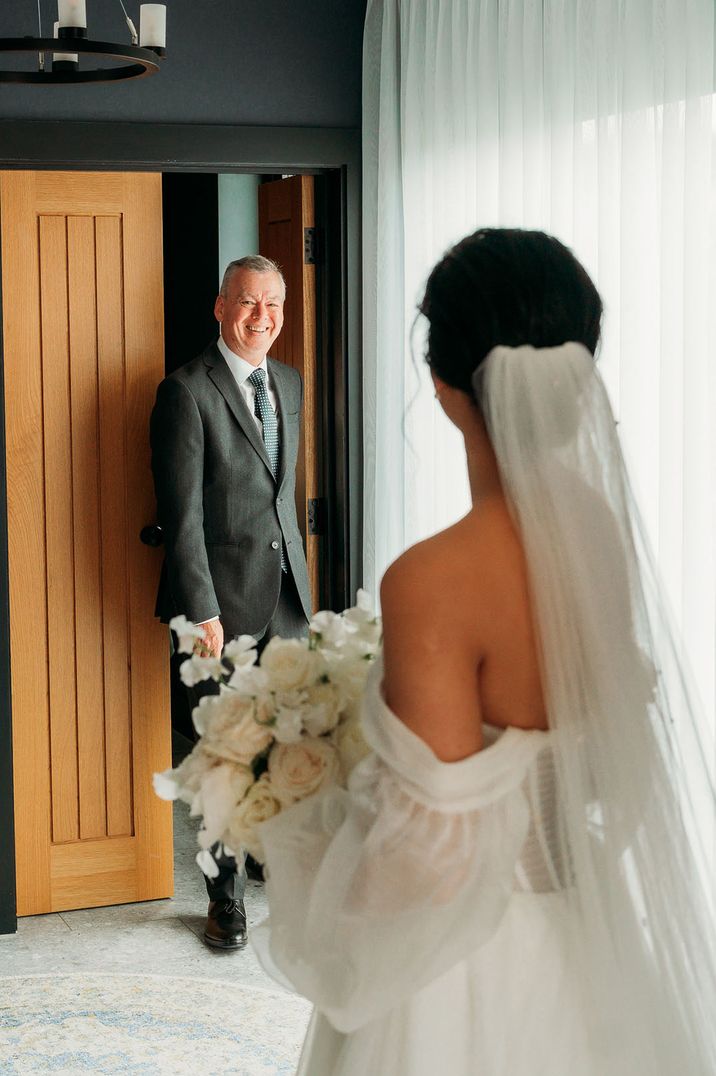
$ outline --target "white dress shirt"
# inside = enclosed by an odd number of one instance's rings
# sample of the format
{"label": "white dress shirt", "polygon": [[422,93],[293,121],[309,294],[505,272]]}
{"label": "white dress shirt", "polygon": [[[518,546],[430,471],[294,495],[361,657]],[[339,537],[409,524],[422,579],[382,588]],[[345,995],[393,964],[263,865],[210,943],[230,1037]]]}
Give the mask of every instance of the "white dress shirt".
{"label": "white dress shirt", "polygon": [[[220,335],[217,342],[218,349],[224,358],[239,388],[259,430],[262,432],[262,424],[260,419],[255,413],[255,389],[248,379],[255,369],[263,369],[266,375],[267,390],[270,402],[274,412],[277,412],[278,403],[265,356],[259,365],[255,366],[245,360],[231,350]],[[200,623],[208,623],[219,620],[218,615]]]}
{"label": "white dress shirt", "polygon": [[220,335],[217,342],[217,347],[224,358],[246,402],[250,412],[254,417],[257,426],[261,430],[262,426],[260,418],[255,414],[255,387],[247,380],[256,369],[262,369],[265,373],[269,399],[274,412],[277,412],[278,403],[265,356],[259,365],[255,366],[242,358],[231,350]]}

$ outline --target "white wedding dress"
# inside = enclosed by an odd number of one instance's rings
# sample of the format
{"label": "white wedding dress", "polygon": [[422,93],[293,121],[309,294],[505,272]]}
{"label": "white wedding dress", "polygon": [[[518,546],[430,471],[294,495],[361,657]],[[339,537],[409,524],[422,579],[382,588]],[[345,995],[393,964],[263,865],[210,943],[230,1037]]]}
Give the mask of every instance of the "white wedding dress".
{"label": "white wedding dress", "polygon": [[309,798],[262,825],[270,919],[251,936],[266,970],[313,1002],[315,1009],[299,1067],[302,1076],[710,1076],[716,1074],[716,935],[709,828],[715,821],[712,761],[630,489],[609,400],[592,356],[578,343],[552,348],[496,347],[479,367],[472,382],[499,465],[503,488],[520,533],[528,567],[550,732],[487,729],[484,750],[457,763],[443,763],[384,704],[379,660],[372,670],[364,703],[364,730],[372,752],[352,773],[349,785]]}
{"label": "white wedding dress", "polygon": [[549,732],[487,729],[484,750],[458,763],[443,763],[386,707],[380,691],[381,661],[371,671],[364,707],[364,732],[374,752],[353,772],[348,793],[337,788],[303,803],[261,826],[270,874],[267,883],[271,918],[252,933],[252,941],[269,972],[291,984],[316,1004],[298,1072],[307,1076],[514,1076],[585,1076],[600,1073],[588,1060],[580,973],[570,943],[570,912],[564,894],[567,883],[557,841],[558,816]]}

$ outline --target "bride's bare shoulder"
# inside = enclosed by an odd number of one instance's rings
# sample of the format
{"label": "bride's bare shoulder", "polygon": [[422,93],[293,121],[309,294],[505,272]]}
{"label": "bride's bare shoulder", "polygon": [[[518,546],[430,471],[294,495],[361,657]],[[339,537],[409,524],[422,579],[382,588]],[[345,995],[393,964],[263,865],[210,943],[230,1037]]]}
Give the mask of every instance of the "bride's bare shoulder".
{"label": "bride's bare shoulder", "polygon": [[471,755],[482,747],[481,718],[476,678],[482,655],[480,617],[476,599],[481,545],[481,523],[469,519],[409,549],[390,566],[380,587],[383,619],[384,691],[388,706],[445,761],[454,761]]}
{"label": "bride's bare shoulder", "polygon": [[456,525],[410,548],[389,567],[381,585],[381,602],[383,618],[384,690],[387,704],[445,762],[467,757],[482,747],[482,712],[477,676],[491,653],[511,653],[510,637],[522,638],[527,600],[521,547],[505,505],[498,503],[473,511]]}
{"label": "bride's bare shoulder", "polygon": [[384,575],[381,587],[381,595],[408,592],[413,593],[416,586],[421,593],[444,586],[454,564],[453,557],[456,551],[454,528],[450,528],[410,547],[389,566]]}
{"label": "bride's bare shoulder", "polygon": [[473,620],[477,611],[475,604],[488,595],[490,579],[520,550],[508,512],[500,505],[477,512],[473,511],[452,526],[406,550],[386,571],[381,588],[381,601],[391,606],[397,603],[407,608],[428,606],[424,614],[431,619],[443,609],[453,620],[461,607],[468,606]]}

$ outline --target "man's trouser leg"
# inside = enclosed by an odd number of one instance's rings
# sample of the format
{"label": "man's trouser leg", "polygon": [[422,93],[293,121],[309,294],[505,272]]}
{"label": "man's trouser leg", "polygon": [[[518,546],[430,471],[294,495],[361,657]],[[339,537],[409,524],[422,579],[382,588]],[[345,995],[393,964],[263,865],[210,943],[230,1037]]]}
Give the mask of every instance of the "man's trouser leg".
{"label": "man's trouser leg", "polygon": [[308,623],[292,575],[290,571],[283,573],[278,603],[275,611],[260,640],[259,647],[259,653],[272,637],[279,636],[286,638],[301,638],[306,636],[308,631]]}

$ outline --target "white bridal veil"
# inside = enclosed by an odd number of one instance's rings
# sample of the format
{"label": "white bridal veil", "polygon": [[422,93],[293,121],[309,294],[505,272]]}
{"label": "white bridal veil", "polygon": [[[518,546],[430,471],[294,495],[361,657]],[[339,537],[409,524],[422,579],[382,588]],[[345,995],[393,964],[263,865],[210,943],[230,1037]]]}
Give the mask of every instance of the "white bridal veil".
{"label": "white bridal veil", "polygon": [[477,370],[472,383],[497,457],[504,488],[524,541],[542,655],[544,685],[553,738],[562,813],[561,868],[576,922],[574,944],[581,954],[593,1050],[607,1073],[707,1076],[716,1072],[716,973],[710,839],[715,807],[707,736],[687,688],[682,662],[630,487],[607,394],[590,352],[570,342],[557,348],[496,347]]}
{"label": "white bridal veil", "polygon": [[[389,710],[380,693],[380,661],[371,672],[363,708],[363,731],[372,751],[351,773],[348,790],[333,786],[262,823],[271,921],[253,931],[252,941],[267,969],[315,1003],[316,1048],[342,1050],[340,1034],[349,1031],[356,1072],[419,1072],[472,1070],[479,1039],[490,1072],[508,1072],[498,1057],[509,1047],[510,1073],[569,1073],[573,1076],[713,1076],[716,1072],[716,963],[709,840],[714,818],[714,793],[697,710],[692,701],[628,481],[609,401],[592,357],[583,346],[571,342],[553,349],[495,347],[473,380],[527,557],[551,732],[508,730],[487,749],[456,763],[444,763]],[[517,876],[527,863],[543,863],[546,882]],[[421,1036],[417,1028],[445,1018],[450,1032]],[[303,1072],[335,1071],[331,1063],[320,1069],[311,1046]],[[384,1060],[388,1042],[397,1050],[395,1066]],[[520,994],[523,965],[528,989]]]}

